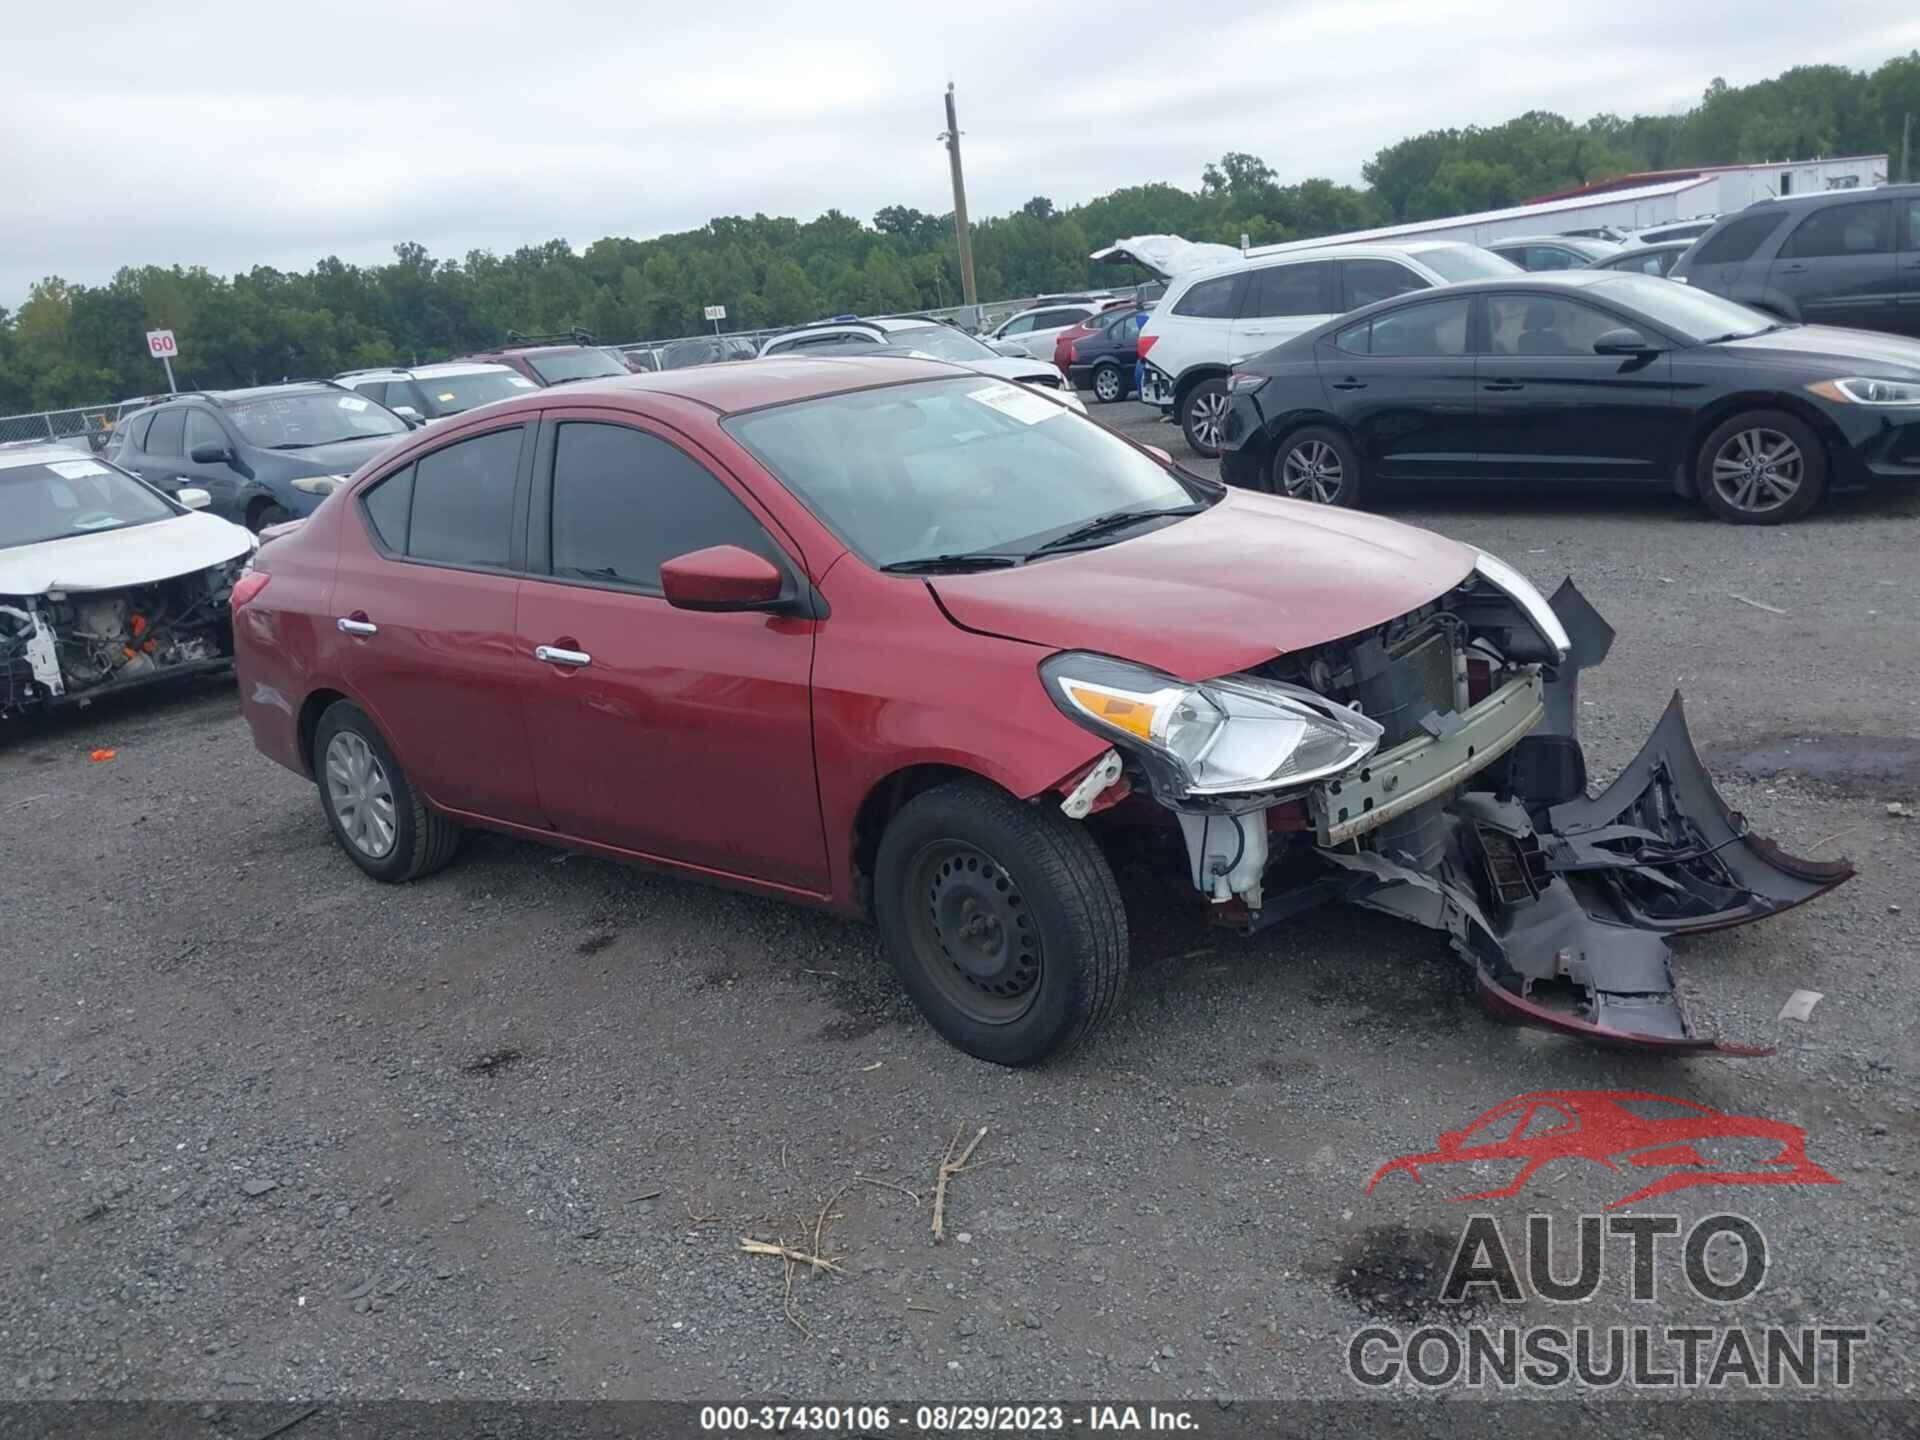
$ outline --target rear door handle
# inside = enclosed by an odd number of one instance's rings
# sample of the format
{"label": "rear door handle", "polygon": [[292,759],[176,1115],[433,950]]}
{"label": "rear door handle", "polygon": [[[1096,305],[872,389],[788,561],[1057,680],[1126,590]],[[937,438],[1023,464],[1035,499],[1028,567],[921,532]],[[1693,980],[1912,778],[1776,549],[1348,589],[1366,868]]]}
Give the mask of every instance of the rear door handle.
{"label": "rear door handle", "polygon": [[1781,267],[1782,273],[1789,274],[1797,274],[1806,273],[1807,267],[1803,264],[1789,264]]}
{"label": "rear door handle", "polygon": [[543,662],[565,667],[584,667],[591,664],[591,655],[587,652],[545,645],[535,646],[534,653],[536,659]]}
{"label": "rear door handle", "polygon": [[372,636],[378,633],[378,625],[364,618],[342,617],[336,621],[339,632],[357,636]]}
{"label": "rear door handle", "polygon": [[1502,379],[1483,384],[1483,389],[1490,391],[1502,392],[1509,391],[1518,391],[1525,388],[1523,383]]}
{"label": "rear door handle", "polygon": [[1330,388],[1338,390],[1356,390],[1366,388],[1366,382],[1360,381],[1353,377],[1347,377],[1341,381],[1330,382]]}

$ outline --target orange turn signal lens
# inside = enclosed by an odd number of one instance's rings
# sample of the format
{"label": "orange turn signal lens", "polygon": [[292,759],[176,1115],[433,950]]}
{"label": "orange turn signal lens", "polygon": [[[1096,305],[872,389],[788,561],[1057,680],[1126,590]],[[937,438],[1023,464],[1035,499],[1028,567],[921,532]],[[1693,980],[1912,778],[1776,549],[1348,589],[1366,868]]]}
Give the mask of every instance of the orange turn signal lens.
{"label": "orange turn signal lens", "polygon": [[1145,741],[1152,741],[1154,717],[1160,708],[1162,697],[1145,695],[1098,687],[1068,679],[1062,683],[1069,698],[1080,708],[1093,718]]}

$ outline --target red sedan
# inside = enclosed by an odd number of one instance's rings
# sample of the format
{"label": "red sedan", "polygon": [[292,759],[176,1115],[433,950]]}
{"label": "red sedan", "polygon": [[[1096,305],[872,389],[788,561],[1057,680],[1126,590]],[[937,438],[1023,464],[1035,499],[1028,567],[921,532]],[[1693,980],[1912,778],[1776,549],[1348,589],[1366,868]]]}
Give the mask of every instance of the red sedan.
{"label": "red sedan", "polygon": [[[1486,926],[1462,948],[1515,1019],[1559,1025],[1546,989],[1587,908],[1641,941],[1616,978],[1596,941],[1563,1029],[1667,1049],[1708,1046],[1659,995],[1666,932],[1753,918],[1825,889],[1715,820],[1713,791],[1662,770],[1664,806],[1637,822],[1636,856],[1596,865],[1577,839],[1609,816],[1574,816],[1565,876],[1546,860],[1527,815],[1585,785],[1567,699],[1577,668],[1597,659],[1576,591],[1546,602],[1518,572],[1468,547],[1379,518],[1224,489],[1027,388],[938,362],[873,357],[784,359],[565,385],[490,405],[410,436],[353,476],[302,525],[269,541],[233,595],[243,708],[260,751],[317,782],[326,819],[348,857],[375,880],[410,881],[446,864],[471,825],[657,865],[874,920],[904,984],[934,1026],[973,1055],[1029,1064],[1085,1036],[1117,1001],[1128,965],[1127,917],[1107,854],[1119,845],[1184,864],[1200,909],[1255,929],[1318,899],[1351,899],[1431,924]],[[1631,915],[1657,883],[1658,913]],[[1504,899],[1472,893],[1490,874]]]}

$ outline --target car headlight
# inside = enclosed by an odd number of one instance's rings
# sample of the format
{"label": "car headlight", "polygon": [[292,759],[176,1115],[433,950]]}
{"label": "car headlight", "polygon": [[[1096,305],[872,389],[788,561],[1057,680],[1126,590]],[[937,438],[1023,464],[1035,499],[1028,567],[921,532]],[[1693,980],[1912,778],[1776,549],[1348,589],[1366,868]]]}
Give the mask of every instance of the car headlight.
{"label": "car headlight", "polygon": [[325,496],[331,493],[345,483],[347,476],[335,474],[294,478],[290,483],[293,488],[304,493]]}
{"label": "car headlight", "polygon": [[1190,684],[1152,668],[1088,652],[1065,652],[1049,658],[1039,669],[1050,696],[1067,717],[1140,757],[1162,799],[1293,789],[1346,770],[1373,754],[1384,732],[1372,719],[1298,687],[1241,675]]}
{"label": "car headlight", "polygon": [[1831,401],[1872,406],[1920,406],[1920,382],[1858,377],[1850,377],[1811,383],[1806,389]]}
{"label": "car headlight", "polygon": [[1475,573],[1518,605],[1541,636],[1556,652],[1559,660],[1564,661],[1570,653],[1573,644],[1564,626],[1548,602],[1525,576],[1506,562],[1474,546],[1476,556]]}
{"label": "car headlight", "polygon": [[1253,373],[1236,371],[1229,376],[1227,387],[1229,394],[1251,394],[1261,389],[1267,384],[1270,377]]}

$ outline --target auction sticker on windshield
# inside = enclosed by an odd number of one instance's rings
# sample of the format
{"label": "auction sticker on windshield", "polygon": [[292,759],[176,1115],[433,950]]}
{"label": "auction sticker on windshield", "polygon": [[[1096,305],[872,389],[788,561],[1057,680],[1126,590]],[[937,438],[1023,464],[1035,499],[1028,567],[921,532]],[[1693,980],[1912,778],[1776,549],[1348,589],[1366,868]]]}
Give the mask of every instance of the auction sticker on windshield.
{"label": "auction sticker on windshield", "polygon": [[1014,385],[996,383],[968,391],[969,397],[998,411],[1024,424],[1033,425],[1067,413],[1064,408],[1041,396]]}
{"label": "auction sticker on windshield", "polygon": [[536,388],[534,382],[523,377],[515,376],[509,378],[509,383],[516,388]]}
{"label": "auction sticker on windshield", "polygon": [[354,412],[363,411],[368,408],[369,402],[363,399],[352,397],[343,397],[338,402],[339,407]]}
{"label": "auction sticker on windshield", "polygon": [[73,480],[108,474],[108,470],[97,462],[86,460],[78,461],[60,461],[50,462],[47,467],[62,478]]}

